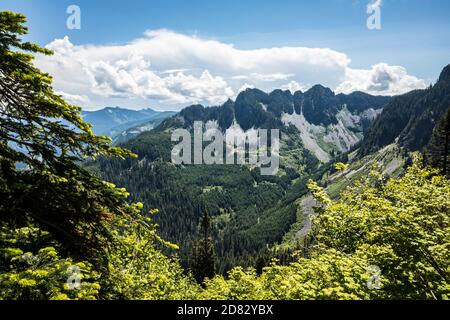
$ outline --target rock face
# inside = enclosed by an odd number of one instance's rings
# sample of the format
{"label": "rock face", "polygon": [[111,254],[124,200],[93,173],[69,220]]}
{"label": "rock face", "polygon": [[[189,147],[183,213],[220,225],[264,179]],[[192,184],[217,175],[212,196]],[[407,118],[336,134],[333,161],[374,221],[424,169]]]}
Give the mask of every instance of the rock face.
{"label": "rock face", "polygon": [[290,91],[276,90],[268,94],[258,89],[248,89],[240,93],[234,102],[230,100],[221,106],[206,108],[200,105],[193,105],[182,110],[177,117],[180,124],[185,127],[192,127],[194,121],[215,122],[220,129],[224,131],[230,128],[238,128],[244,133],[257,128],[288,130],[291,126],[295,128],[304,147],[322,162],[327,162],[335,155],[347,151],[362,139],[365,131],[380,113],[383,107],[390,99],[389,97],[373,96],[360,92],[356,92],[349,95],[340,94],[336,95],[331,90],[320,85],[316,85],[306,92],[297,91],[293,95]]}
{"label": "rock face", "polygon": [[312,152],[320,161],[325,162],[330,161],[330,155],[320,147],[317,141],[317,137],[324,134],[326,130],[324,127],[314,125],[309,123],[304,117],[303,113],[297,114],[295,112],[292,114],[288,114],[286,113],[282,115],[282,122],[286,125],[294,125],[298,130],[300,134],[301,139],[305,148]]}

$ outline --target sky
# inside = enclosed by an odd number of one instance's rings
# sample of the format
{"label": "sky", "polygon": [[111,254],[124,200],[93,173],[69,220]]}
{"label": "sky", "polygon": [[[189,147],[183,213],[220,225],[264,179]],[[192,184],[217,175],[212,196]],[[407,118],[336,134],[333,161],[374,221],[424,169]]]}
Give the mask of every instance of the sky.
{"label": "sky", "polygon": [[[110,1],[100,0],[1,0],[0,10],[12,10],[26,15],[30,32],[25,38],[55,51],[52,57],[37,56],[36,65],[53,76],[55,90],[71,102],[89,110],[110,106],[123,106],[136,109],[150,107],[160,110],[177,110],[191,104],[218,105],[250,86],[270,91],[278,88],[303,91],[318,83],[331,88],[335,92],[347,93],[358,90],[377,95],[394,95],[425,87],[435,82],[444,66],[450,63],[450,0],[318,0],[312,1],[290,0],[226,0],[145,0]],[[67,10],[71,4],[80,7],[80,29],[69,29],[66,22],[73,17]],[[380,29],[368,29],[367,22],[376,12],[380,12]]]}

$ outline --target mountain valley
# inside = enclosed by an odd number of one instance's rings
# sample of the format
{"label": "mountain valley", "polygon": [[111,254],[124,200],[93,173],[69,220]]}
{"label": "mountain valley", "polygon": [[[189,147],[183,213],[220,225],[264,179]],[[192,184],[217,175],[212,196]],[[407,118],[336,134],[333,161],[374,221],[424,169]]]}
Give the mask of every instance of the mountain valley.
{"label": "mountain valley", "polygon": [[[153,130],[144,133],[120,145],[138,154],[138,159],[116,160],[101,160],[88,165],[105,179],[129,190],[133,201],[142,201],[147,209],[158,208],[160,212],[153,218],[159,224],[162,236],[175,243],[181,244],[180,255],[183,266],[188,267],[200,217],[205,210],[212,217],[219,269],[222,274],[235,265],[248,266],[268,263],[271,257],[276,256],[274,249],[280,246],[288,251],[302,246],[303,237],[298,236],[307,221],[307,215],[303,211],[300,199],[308,195],[307,183],[309,179],[320,181],[334,197],[338,196],[350,182],[365,177],[376,162],[383,165],[382,171],[389,175],[398,175],[411,160],[408,152],[418,150],[410,144],[394,143],[405,141],[406,131],[395,129],[398,139],[387,140],[387,144],[368,149],[377,134],[387,138],[386,130],[401,123],[391,120],[391,113],[406,105],[411,95],[420,97],[418,101],[433,101],[433,104],[419,104],[420,114],[413,112],[402,115],[408,118],[402,122],[410,125],[418,117],[426,121],[426,115],[440,116],[430,109],[436,105],[443,106],[448,103],[450,87],[443,79],[430,89],[395,97],[378,97],[359,92],[348,95],[334,94],[331,90],[318,85],[304,93],[276,90],[269,95],[257,89],[249,89],[239,94],[235,101],[230,100],[220,106],[212,107],[193,105],[166,119]],[[232,128],[244,135],[256,128],[277,128],[281,131],[280,170],[276,176],[261,176],[257,168],[246,166],[218,165],[173,165],[170,160],[171,132],[176,128],[192,129],[193,121],[201,121],[209,128],[214,127],[223,131]],[[336,175],[334,165],[338,162],[350,163],[350,167],[343,176]],[[422,146],[426,145],[432,132],[428,131],[424,137],[413,129],[409,136],[422,141]],[[292,241],[292,234],[297,234],[296,241]]]}

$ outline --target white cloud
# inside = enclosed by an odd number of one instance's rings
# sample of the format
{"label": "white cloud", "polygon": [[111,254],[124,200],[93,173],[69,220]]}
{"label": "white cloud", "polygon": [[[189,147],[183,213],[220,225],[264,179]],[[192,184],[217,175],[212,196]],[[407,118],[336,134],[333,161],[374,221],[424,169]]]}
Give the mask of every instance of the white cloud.
{"label": "white cloud", "polygon": [[232,79],[237,80],[252,80],[257,81],[270,82],[282,80],[286,80],[290,78],[295,76],[295,74],[290,74],[278,73],[268,74],[252,73],[249,75],[241,75],[233,76]]}
{"label": "white cloud", "polygon": [[404,93],[416,89],[422,89],[426,87],[425,81],[410,75],[408,75],[406,69],[400,66],[391,66],[384,63],[373,65],[370,70],[356,69],[347,69],[345,79],[336,89],[337,92],[349,93],[355,91],[362,91],[377,95],[395,95]]}
{"label": "white cloud", "polygon": [[160,73],[165,74],[171,74],[175,73],[184,72],[190,71],[190,69],[168,69],[170,70],[165,70]]}
{"label": "white cloud", "polygon": [[280,89],[284,90],[288,90],[292,93],[294,93],[298,91],[302,91],[303,92],[307,90],[307,88],[305,85],[301,84],[298,82],[293,80],[287,84],[281,86]]}
{"label": "white cloud", "polygon": [[256,86],[246,83],[244,83],[240,88],[238,91],[238,93],[246,90],[247,89],[254,89],[255,87]]}
{"label": "white cloud", "polygon": [[55,91],[56,94],[63,97],[66,101],[74,105],[81,106],[82,106],[89,102],[89,98],[85,95],[75,95],[69,94],[65,92],[61,91]]}
{"label": "white cloud", "polygon": [[230,44],[178,33],[167,30],[146,31],[144,37],[122,45],[73,45],[67,37],[53,41],[47,47],[55,51],[55,55],[49,57],[39,56],[36,62],[39,67],[53,75],[56,89],[74,96],[83,96],[89,99],[88,107],[110,105],[116,102],[126,105],[164,106],[170,109],[179,108],[192,103],[217,104],[234,97],[244,87],[250,85],[268,91],[278,88],[285,88],[290,90],[305,89],[303,83],[315,84],[319,83],[341,92],[360,90],[380,94],[394,94],[423,86],[425,82],[407,74],[405,68],[383,64],[377,65],[368,70],[351,69],[350,65],[351,61],[346,54],[326,48],[285,47],[263,48],[248,50],[239,49]]}
{"label": "white cloud", "polygon": [[214,104],[223,103],[228,98],[233,96],[234,92],[228,84],[222,77],[217,76],[213,77],[207,69],[197,78],[191,75],[185,75],[184,73],[180,72],[176,74],[172,74],[168,77],[164,79],[166,85],[172,92],[176,93],[173,97],[173,103],[193,103],[207,101]]}

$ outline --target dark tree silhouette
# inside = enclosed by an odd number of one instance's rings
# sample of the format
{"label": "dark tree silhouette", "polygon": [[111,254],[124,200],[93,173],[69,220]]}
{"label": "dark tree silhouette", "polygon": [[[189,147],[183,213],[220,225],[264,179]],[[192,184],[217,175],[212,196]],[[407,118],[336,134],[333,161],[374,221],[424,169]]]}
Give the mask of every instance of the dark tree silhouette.
{"label": "dark tree silhouette", "polygon": [[447,175],[450,171],[449,154],[450,150],[449,146],[450,140],[450,107],[441,120],[435,128],[433,134],[430,144],[427,149],[426,156],[426,160],[428,164],[437,168],[441,169],[443,175]]}
{"label": "dark tree silhouette", "polygon": [[193,253],[193,262],[191,268],[194,276],[198,283],[202,284],[205,278],[212,278],[215,274],[215,252],[214,243],[211,234],[211,219],[207,212],[205,211],[201,219],[199,233],[199,238],[196,242],[194,246]]}

